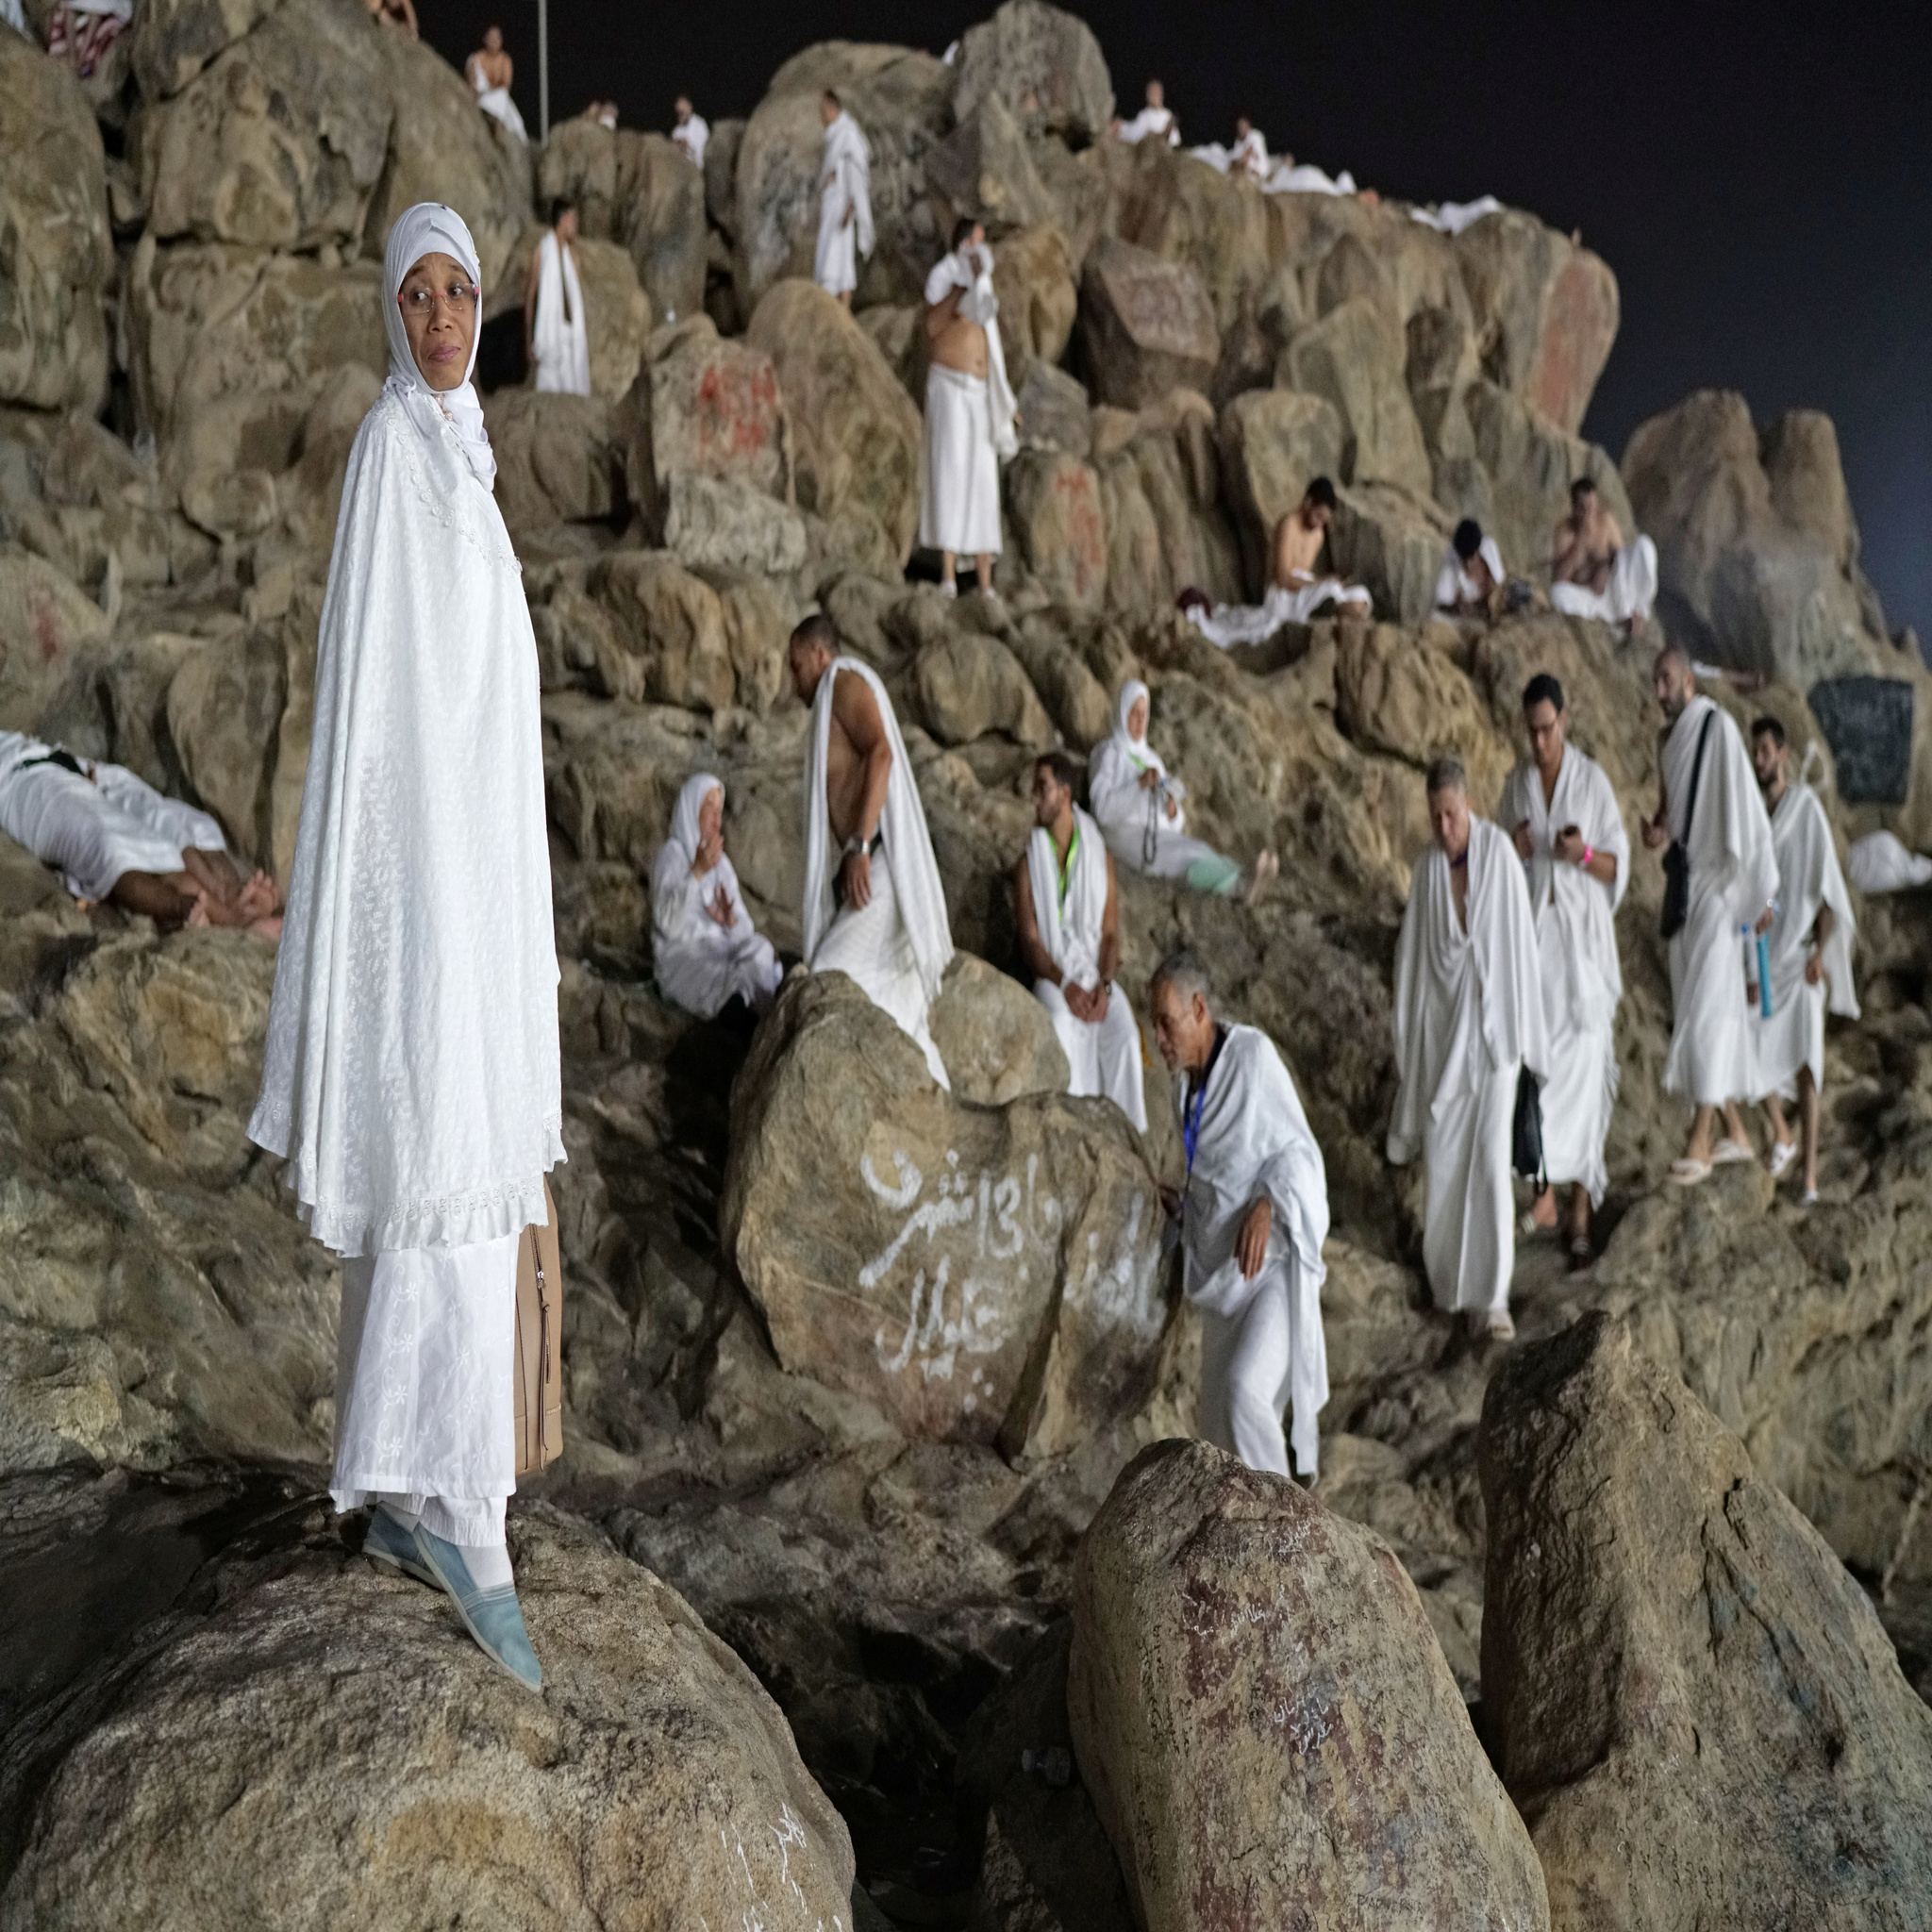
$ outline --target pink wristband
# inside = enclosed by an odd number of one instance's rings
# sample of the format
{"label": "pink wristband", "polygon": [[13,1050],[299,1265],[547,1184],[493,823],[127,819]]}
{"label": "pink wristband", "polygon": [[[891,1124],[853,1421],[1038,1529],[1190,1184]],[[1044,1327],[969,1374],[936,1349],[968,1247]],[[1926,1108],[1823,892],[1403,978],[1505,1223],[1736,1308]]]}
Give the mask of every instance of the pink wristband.
{"label": "pink wristband", "polygon": [[1595,855],[1592,847],[1586,843],[1583,852],[1582,864],[1586,869],[1591,863]]}

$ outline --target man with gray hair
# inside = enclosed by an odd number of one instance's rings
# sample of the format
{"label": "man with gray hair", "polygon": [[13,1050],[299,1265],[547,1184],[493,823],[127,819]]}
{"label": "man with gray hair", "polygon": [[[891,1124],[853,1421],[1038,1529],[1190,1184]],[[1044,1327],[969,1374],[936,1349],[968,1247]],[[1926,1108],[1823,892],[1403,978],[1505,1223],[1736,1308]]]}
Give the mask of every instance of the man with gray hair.
{"label": "man with gray hair", "polygon": [[1394,1047],[1400,1084],[1387,1146],[1390,1160],[1400,1167],[1424,1155],[1427,1185],[1424,1244],[1425,1270],[1439,1307],[1465,1311],[1472,1327],[1502,1341],[1514,1337],[1507,1301],[1514,1258],[1514,1211],[1511,1177],[1512,1125],[1520,1073],[1546,1079],[1550,1066],[1536,932],[1522,864],[1507,833],[1470,813],[1466,770],[1457,757],[1438,757],[1427,773],[1427,801],[1434,844],[1417,864],[1398,941],[1393,1001]]}
{"label": "man with gray hair", "polygon": [[1163,1190],[1163,1201],[1182,1225],[1185,1293],[1202,1312],[1204,1327],[1199,1426],[1202,1435],[1255,1469],[1291,1474],[1281,1411],[1291,1401],[1295,1469],[1312,1482],[1318,1472],[1318,1416],[1329,1394],[1320,1300],[1328,1214],[1324,1166],[1291,1078],[1271,1039],[1255,1027],[1216,1022],[1207,975],[1196,958],[1182,951],[1164,959],[1149,981],[1149,1007],[1157,1045],[1175,1079],[1174,1092],[1188,1165],[1181,1190]]}

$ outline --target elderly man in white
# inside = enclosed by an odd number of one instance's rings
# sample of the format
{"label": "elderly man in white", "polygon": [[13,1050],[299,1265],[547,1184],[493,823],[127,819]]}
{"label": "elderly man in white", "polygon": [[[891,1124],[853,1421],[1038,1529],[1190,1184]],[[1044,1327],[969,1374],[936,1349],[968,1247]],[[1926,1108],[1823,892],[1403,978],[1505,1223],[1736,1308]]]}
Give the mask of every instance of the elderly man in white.
{"label": "elderly man in white", "polygon": [[1750,1091],[1764,1106],[1773,1139],[1768,1170],[1776,1181],[1800,1155],[1783,1108],[1793,1101],[1799,1109],[1803,1158],[1803,1200],[1816,1203],[1825,1010],[1853,1019],[1860,1013],[1853,981],[1850,946],[1857,928],[1824,807],[1809,785],[1790,776],[1790,752],[1783,724],[1767,714],[1752,725],[1752,759],[1768,812],[1778,875],[1777,902],[1767,945],[1770,991],[1750,1023],[1755,1074]]}
{"label": "elderly man in white", "polygon": [[833,90],[826,89],[821,96],[820,116],[824,129],[820,208],[813,278],[849,310],[857,285],[858,258],[871,256],[875,241],[870,196],[869,151],[863,132]]}
{"label": "elderly man in white", "polygon": [[836,655],[836,633],[827,618],[814,613],[794,628],[788,648],[795,693],[813,710],[806,770],[806,879],[802,919],[806,963],[811,972],[841,971],[848,975],[918,1046],[936,1083],[949,1089],[950,1079],[929,1029],[928,1013],[953,953],[946,905],[921,801],[890,698],[875,672],[857,658]]}
{"label": "elderly man in white", "polygon": [[[1312,1482],[1318,1473],[1318,1416],[1329,1394],[1320,1296],[1326,1268],[1321,1253],[1329,1220],[1324,1165],[1288,1071],[1269,1036],[1251,1026],[1217,1023],[1207,974],[1197,959],[1184,952],[1165,958],[1150,981],[1148,999],[1156,1042],[1170,1072],[1188,1164],[1182,1189],[1162,1189],[1164,1205],[1181,1221],[1185,1294],[1202,1311],[1203,1336],[1199,1427],[1203,1436],[1256,1469],[1288,1476],[1291,1441],[1297,1472]],[[1283,1434],[1283,1407],[1291,1402],[1292,1436]]]}
{"label": "elderly man in white", "polygon": [[1472,1329],[1504,1341],[1515,1335],[1507,1303],[1515,1250],[1510,1144],[1520,1074],[1525,1069],[1541,1083],[1550,1069],[1536,935],[1522,863],[1505,832],[1470,813],[1466,770],[1454,756],[1434,760],[1425,782],[1434,845],[1416,865],[1396,951],[1393,1011],[1395,1058],[1400,1083],[1386,1151],[1395,1166],[1425,1158],[1427,1192],[1424,1242],[1425,1271],[1439,1307],[1465,1312]]}
{"label": "elderly man in white", "polygon": [[[1749,1016],[1743,994],[1742,947],[1772,928],[1779,879],[1770,824],[1740,728],[1724,710],[1696,692],[1692,664],[1682,647],[1667,643],[1656,659],[1652,685],[1668,724],[1660,754],[1662,798],[1657,814],[1641,826],[1647,849],[1666,848],[1667,881],[1664,933],[1668,941],[1674,1025],[1663,1076],[1664,1091],[1690,1099],[1695,1110],[1685,1152],[1672,1166],[1670,1178],[1679,1186],[1706,1181],[1716,1164],[1755,1160],[1737,1103],[1753,1091],[1755,1074]],[[1722,1108],[1725,1132],[1713,1145],[1714,1124]]]}
{"label": "elderly man in white", "polygon": [[1525,868],[1538,944],[1550,1058],[1549,1076],[1541,1095],[1545,1181],[1528,1218],[1529,1226],[1557,1226],[1556,1186],[1572,1184],[1567,1236],[1572,1260],[1580,1264],[1591,1257],[1591,1215],[1607,1190],[1604,1148],[1619,1078],[1612,1024],[1624,988],[1613,917],[1628,883],[1629,847],[1614,791],[1600,765],[1567,741],[1568,716],[1561,684],[1550,674],[1538,674],[1525,687],[1523,708],[1532,757],[1516,767],[1506,785],[1499,821],[1509,830]]}
{"label": "elderly man in white", "polygon": [[1056,749],[1036,759],[1031,786],[1036,825],[1011,877],[1019,949],[1069,1061],[1071,1095],[1111,1098],[1139,1131],[1146,1128],[1141,1041],[1133,1012],[1114,978],[1119,963],[1118,898],[1113,860],[1095,822],[1074,803],[1074,768],[1068,755]]}
{"label": "elderly man in white", "polygon": [[664,999],[706,1020],[715,1018],[734,998],[755,1011],[770,1004],[784,974],[770,941],[755,930],[723,837],[724,784],[713,774],[700,773],[686,781],[674,811],[671,832],[654,862],[651,878],[654,974]]}
{"label": "elderly man in white", "polygon": [[391,373],[351,447],[319,632],[312,734],[252,1140],[281,1158],[311,1234],[343,1257],[331,1491],[339,1509],[376,1503],[364,1554],[446,1591],[485,1653],[533,1690],[542,1676],[521,1618],[505,1536],[505,1501],[515,1487],[515,1291],[521,1231],[547,1219],[545,1173],[563,1159],[554,932],[536,647],[519,564],[491,491],[496,467],[472,380],[480,301],[478,256],[464,222],[448,207],[418,203],[399,216],[387,239],[381,290]]}

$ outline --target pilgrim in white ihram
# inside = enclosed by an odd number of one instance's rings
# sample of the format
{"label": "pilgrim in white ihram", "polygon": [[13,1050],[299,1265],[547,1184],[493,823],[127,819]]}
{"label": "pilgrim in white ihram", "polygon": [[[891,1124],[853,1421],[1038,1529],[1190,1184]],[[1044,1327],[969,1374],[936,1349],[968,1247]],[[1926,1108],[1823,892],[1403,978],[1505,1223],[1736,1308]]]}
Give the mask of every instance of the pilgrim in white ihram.
{"label": "pilgrim in white ihram", "polygon": [[858,258],[871,256],[875,242],[870,196],[869,156],[865,136],[854,119],[829,92],[824,98],[824,110],[830,110],[824,126],[821,201],[813,276],[819,287],[836,295],[848,296],[857,287]]}
{"label": "pilgrim in white ihram", "polygon": [[697,774],[685,783],[674,811],[671,833],[654,862],[651,877],[654,972],[659,991],[666,1000],[707,1020],[714,1017],[735,997],[755,1009],[769,1004],[784,975],[771,942],[756,931],[744,903],[736,872],[722,844],[723,781],[709,774]]}
{"label": "pilgrim in white ihram", "polygon": [[[1386,1150],[1392,1164],[1406,1165],[1421,1154],[1425,1161],[1427,1192],[1424,1242],[1425,1269],[1439,1307],[1469,1311],[1497,1335],[1512,1334],[1507,1303],[1515,1251],[1510,1137],[1520,1069],[1545,1079],[1550,1064],[1541,990],[1537,940],[1522,864],[1510,841],[1497,826],[1469,815],[1462,770],[1438,767],[1428,799],[1439,842],[1417,863],[1398,941],[1392,1010],[1399,1089]],[[1464,908],[1457,907],[1454,869],[1466,872]]]}
{"label": "pilgrim in white ihram", "polygon": [[[948,1074],[929,1029],[928,1012],[954,953],[945,902],[923,809],[890,698],[874,670],[855,658],[839,657],[825,669],[815,692],[806,776],[807,869],[802,920],[806,962],[812,972],[842,971],[913,1040],[938,1085],[950,1088]],[[870,862],[871,898],[863,908],[836,902],[840,858],[833,846],[827,794],[828,750],[835,683],[841,675],[859,677],[872,690],[891,753],[890,775]]]}
{"label": "pilgrim in white ihram", "polygon": [[922,438],[920,545],[958,556],[994,557],[1001,551],[999,462],[1017,454],[1016,403],[1008,383],[998,325],[991,249],[967,240],[934,266],[924,288],[928,309],[960,289],[958,315],[978,325],[985,339],[988,371],[984,377],[933,360],[928,368]]}
{"label": "pilgrim in white ihram", "polygon": [[[491,491],[495,463],[470,380],[432,388],[410,343],[417,327],[428,360],[466,328],[474,366],[478,258],[465,225],[447,207],[417,204],[391,228],[381,284],[391,370],[351,450],[319,631],[313,730],[252,1140],[280,1157],[312,1234],[343,1258],[332,1492],[339,1509],[380,1500],[369,1553],[445,1586],[486,1651],[527,1683],[539,1681],[510,1583],[503,1514],[515,1479],[512,1380],[516,1250],[521,1230],[546,1218],[545,1173],[563,1159],[557,998],[536,649],[518,563]],[[408,325],[398,305],[406,283],[430,306]]]}
{"label": "pilgrim in white ihram", "polygon": [[575,248],[570,245],[576,229],[575,211],[559,209],[551,228],[542,237],[537,252],[537,291],[532,339],[535,365],[535,388],[541,391],[590,395],[589,341],[586,315]]}

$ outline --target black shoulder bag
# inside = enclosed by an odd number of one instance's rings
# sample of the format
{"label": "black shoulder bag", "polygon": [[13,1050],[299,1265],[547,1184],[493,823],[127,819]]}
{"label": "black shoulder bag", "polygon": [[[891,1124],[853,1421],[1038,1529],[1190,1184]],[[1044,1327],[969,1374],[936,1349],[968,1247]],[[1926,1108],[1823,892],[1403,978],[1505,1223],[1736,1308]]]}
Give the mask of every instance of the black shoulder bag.
{"label": "black shoulder bag", "polygon": [[1539,1083],[1526,1065],[1519,1070],[1512,1130],[1512,1166],[1517,1174],[1538,1183],[1540,1189],[1545,1184],[1543,1141]]}
{"label": "black shoulder bag", "polygon": [[[1661,936],[1667,941],[1674,938],[1687,923],[1689,904],[1690,858],[1686,842],[1674,840],[1663,856],[1665,885],[1660,919]],[[1685,817],[1685,841],[1690,835],[1697,799],[1702,762],[1716,710],[1714,706],[1706,717],[1700,732]]]}

